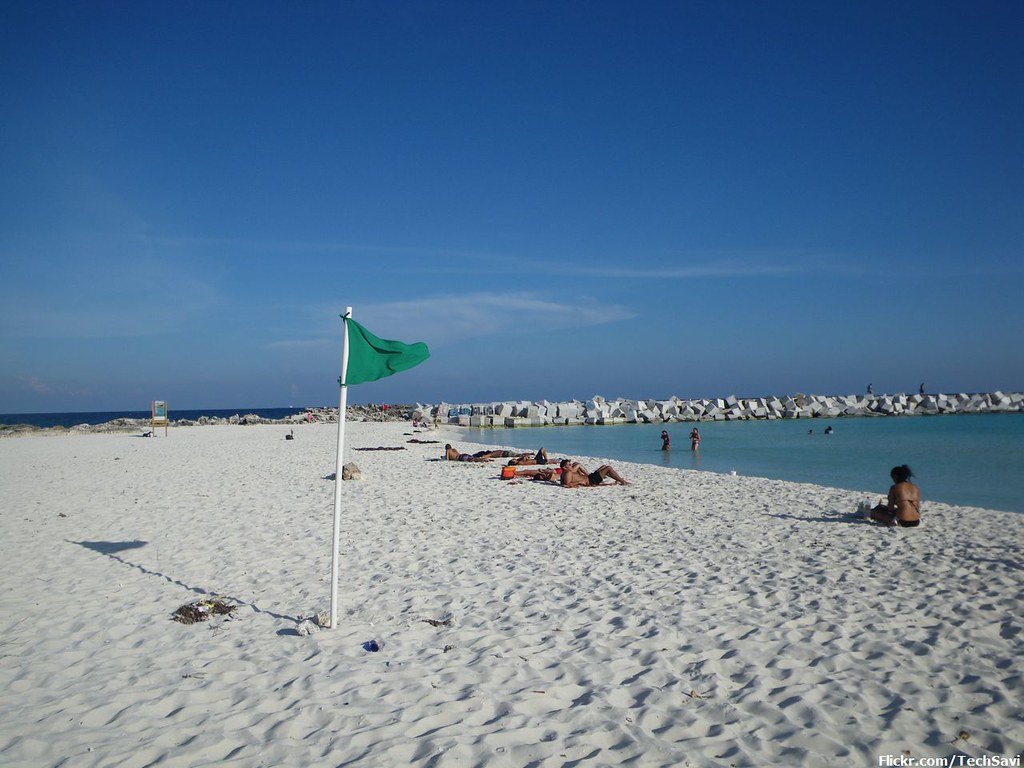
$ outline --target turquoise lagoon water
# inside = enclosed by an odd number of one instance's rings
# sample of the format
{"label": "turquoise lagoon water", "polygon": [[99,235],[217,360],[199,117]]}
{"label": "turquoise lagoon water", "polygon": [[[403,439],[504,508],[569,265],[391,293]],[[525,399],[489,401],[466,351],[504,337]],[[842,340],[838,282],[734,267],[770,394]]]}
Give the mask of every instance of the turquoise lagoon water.
{"label": "turquoise lagoon water", "polygon": [[[760,421],[703,422],[697,425],[703,438],[698,453],[691,452],[688,436],[694,424],[686,423],[498,429],[463,429],[463,440],[528,449],[544,446],[553,455],[583,455],[687,469],[755,476],[830,486],[884,495],[890,483],[888,472],[892,466],[906,463],[913,469],[924,499],[1024,513],[1024,414],[981,414],[967,415]],[[670,452],[661,452],[660,430],[667,429],[674,445]],[[825,427],[833,426],[834,434],[823,435]]]}

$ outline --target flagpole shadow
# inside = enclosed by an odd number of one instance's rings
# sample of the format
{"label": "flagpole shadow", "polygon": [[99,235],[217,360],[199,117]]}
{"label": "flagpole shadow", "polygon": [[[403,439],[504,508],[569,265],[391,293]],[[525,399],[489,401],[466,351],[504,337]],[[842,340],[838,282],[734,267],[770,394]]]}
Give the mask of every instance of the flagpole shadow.
{"label": "flagpole shadow", "polygon": [[298,622],[298,618],[263,609],[253,603],[228,594],[211,592],[203,588],[191,585],[160,572],[148,568],[140,564],[132,562],[121,557],[118,553],[147,546],[148,542],[140,540],[124,541],[77,541],[66,539],[67,543],[72,543],[106,556],[115,561],[149,576],[155,576],[198,595],[223,597],[241,605],[249,606],[256,614],[265,614],[278,619]]}

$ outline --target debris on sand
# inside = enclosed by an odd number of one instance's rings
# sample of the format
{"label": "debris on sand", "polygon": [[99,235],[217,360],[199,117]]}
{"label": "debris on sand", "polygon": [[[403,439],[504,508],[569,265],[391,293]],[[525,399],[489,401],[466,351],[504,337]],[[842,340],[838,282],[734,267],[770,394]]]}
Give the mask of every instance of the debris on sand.
{"label": "debris on sand", "polygon": [[172,620],[185,624],[192,624],[209,620],[212,616],[223,615],[229,616],[239,607],[217,599],[206,599],[183,605],[176,609],[172,615]]}

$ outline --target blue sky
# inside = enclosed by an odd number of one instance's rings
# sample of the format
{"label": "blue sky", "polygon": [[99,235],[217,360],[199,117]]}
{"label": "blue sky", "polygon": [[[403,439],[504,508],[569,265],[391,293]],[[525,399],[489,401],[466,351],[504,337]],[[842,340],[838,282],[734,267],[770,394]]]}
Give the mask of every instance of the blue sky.
{"label": "blue sky", "polygon": [[880,391],[1024,389],[1024,138],[1024,6],[1020,3],[278,3],[6,3],[0,9],[0,280],[0,412],[143,409],[156,397],[180,409],[336,403],[343,307],[379,336],[429,344],[432,358],[412,371],[351,390],[354,402],[746,395]]}

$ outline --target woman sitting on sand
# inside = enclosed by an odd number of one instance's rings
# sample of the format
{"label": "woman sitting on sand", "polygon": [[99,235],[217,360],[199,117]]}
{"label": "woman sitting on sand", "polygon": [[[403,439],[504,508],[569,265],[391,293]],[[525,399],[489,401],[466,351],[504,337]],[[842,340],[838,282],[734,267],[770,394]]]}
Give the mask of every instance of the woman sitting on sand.
{"label": "woman sitting on sand", "polygon": [[917,527],[920,523],[920,495],[919,488],[908,480],[913,475],[911,470],[906,464],[892,468],[890,475],[894,484],[889,488],[887,503],[878,505],[871,510],[870,515],[871,519],[888,526]]}

